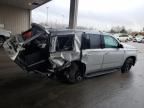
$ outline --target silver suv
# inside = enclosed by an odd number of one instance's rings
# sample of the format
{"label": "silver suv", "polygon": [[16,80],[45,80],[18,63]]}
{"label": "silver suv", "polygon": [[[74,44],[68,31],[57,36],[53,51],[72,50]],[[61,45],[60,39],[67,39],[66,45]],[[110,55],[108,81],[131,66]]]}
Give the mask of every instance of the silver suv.
{"label": "silver suv", "polygon": [[36,24],[32,24],[32,29],[25,32],[18,36],[12,37],[4,43],[4,47],[10,58],[22,68],[28,72],[33,72],[45,74],[49,76],[55,76],[59,79],[65,80],[71,83],[74,83],[79,81],[86,77],[96,76],[112,72],[121,69],[122,72],[128,72],[131,68],[131,67],[135,65],[137,57],[137,49],[131,46],[124,44],[120,43],[119,41],[109,34],[105,33],[82,30],[62,30],[46,29],[41,26]]}

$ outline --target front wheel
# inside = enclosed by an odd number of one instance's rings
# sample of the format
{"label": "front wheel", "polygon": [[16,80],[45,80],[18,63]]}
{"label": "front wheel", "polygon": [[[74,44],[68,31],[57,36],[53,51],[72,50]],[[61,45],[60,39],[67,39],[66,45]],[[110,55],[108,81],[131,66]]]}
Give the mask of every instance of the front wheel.
{"label": "front wheel", "polygon": [[128,58],[125,62],[121,69],[122,73],[124,73],[129,72],[132,66],[133,66],[134,60],[132,58]]}
{"label": "front wheel", "polygon": [[76,63],[72,63],[70,67],[68,72],[66,74],[67,81],[70,83],[75,83],[80,81],[83,80],[83,77],[80,71],[79,67]]}

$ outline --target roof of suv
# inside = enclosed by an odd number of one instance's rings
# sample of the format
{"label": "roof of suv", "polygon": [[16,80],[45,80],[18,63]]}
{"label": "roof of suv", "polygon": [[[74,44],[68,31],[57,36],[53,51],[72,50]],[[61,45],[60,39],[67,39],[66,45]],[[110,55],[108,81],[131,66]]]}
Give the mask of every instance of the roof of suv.
{"label": "roof of suv", "polygon": [[67,34],[80,33],[86,33],[97,34],[101,34],[101,32],[92,30],[85,30],[71,29],[47,29],[50,33],[55,34]]}
{"label": "roof of suv", "polygon": [[60,29],[46,28],[38,24],[34,23],[32,23],[32,27],[35,28],[40,29],[40,30],[49,32],[53,35],[50,36],[55,35],[59,35],[68,34],[81,33],[94,34],[96,34],[103,35],[101,34],[106,35],[111,35],[112,37],[112,34],[107,33],[94,30],[86,30],[72,29]]}

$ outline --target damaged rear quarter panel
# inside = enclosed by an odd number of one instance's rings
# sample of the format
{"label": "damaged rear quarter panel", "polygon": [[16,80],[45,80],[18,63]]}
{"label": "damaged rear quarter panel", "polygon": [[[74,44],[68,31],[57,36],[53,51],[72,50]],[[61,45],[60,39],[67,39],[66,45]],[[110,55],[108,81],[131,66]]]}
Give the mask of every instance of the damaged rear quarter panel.
{"label": "damaged rear quarter panel", "polygon": [[[61,61],[62,63],[61,59],[62,59],[68,62],[72,62],[75,61],[80,60],[80,54],[81,40],[81,33],[79,34],[75,34],[74,37],[74,41],[73,50],[71,51],[62,51],[58,52],[56,51],[52,53],[50,53],[50,59],[55,62],[57,62],[56,65],[58,63],[59,65]],[[56,45],[55,46],[56,42],[57,41],[53,41],[52,44],[55,44],[51,46],[54,46],[52,50],[56,50],[54,48]],[[63,65],[63,63],[60,64]],[[58,60],[55,60],[56,59]]]}

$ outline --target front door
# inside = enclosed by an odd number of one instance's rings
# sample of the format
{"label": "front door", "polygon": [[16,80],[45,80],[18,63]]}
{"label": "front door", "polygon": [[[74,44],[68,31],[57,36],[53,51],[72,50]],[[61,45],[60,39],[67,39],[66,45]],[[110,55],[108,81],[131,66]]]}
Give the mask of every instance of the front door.
{"label": "front door", "polygon": [[103,48],[104,53],[103,64],[102,68],[105,69],[109,69],[116,68],[122,66],[122,65],[124,58],[124,52],[123,48],[118,48],[119,43],[114,37],[106,35],[103,36],[104,42],[104,50]]}

